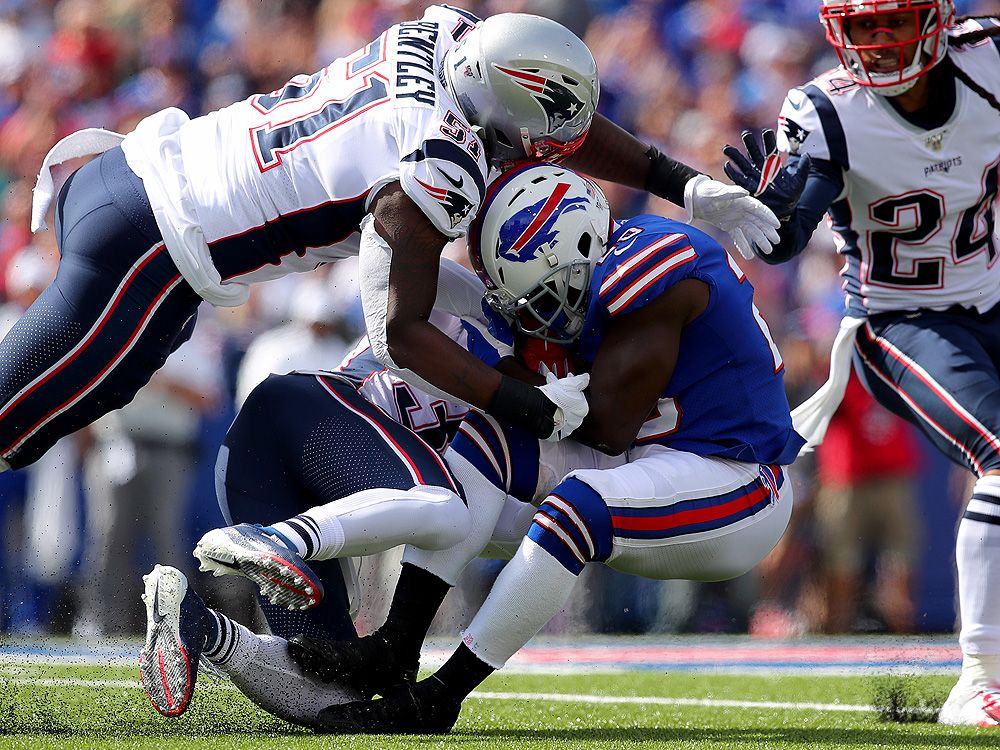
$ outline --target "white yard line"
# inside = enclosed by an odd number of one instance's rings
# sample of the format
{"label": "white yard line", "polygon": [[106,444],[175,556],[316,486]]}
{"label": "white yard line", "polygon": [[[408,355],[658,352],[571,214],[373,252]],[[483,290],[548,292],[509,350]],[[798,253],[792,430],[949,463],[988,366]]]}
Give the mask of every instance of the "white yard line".
{"label": "white yard line", "polygon": [[[874,706],[828,703],[761,701],[746,701],[715,699],[676,698],[649,696],[614,696],[558,693],[475,691],[470,697],[483,700],[525,700],[572,703],[607,704],[627,704],[673,706],[692,706],[712,708],[772,709],[796,711],[852,712],[871,712],[875,710]],[[3,683],[21,686],[58,687],[123,688],[141,689],[141,683],[137,680],[50,678],[18,678],[3,679]],[[214,689],[237,690],[231,683],[207,681],[199,684],[199,689]]]}

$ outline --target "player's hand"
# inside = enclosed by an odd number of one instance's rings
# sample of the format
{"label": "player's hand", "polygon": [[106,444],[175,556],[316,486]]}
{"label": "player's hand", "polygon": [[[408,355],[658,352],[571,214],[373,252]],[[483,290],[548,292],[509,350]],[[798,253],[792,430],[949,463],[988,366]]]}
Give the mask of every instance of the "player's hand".
{"label": "player's hand", "polygon": [[[794,211],[807,179],[811,165],[811,159],[809,155],[791,159],[786,166],[782,168],[777,149],[775,132],[765,128],[760,134],[760,140],[751,130],[743,131],[742,138],[747,154],[730,145],[725,146],[723,152],[730,160],[722,167],[732,181],[756,196],[782,220],[788,219]],[[770,252],[761,246],[763,252]]]}
{"label": "player's hand", "polygon": [[584,390],[588,387],[590,379],[589,374],[574,375],[560,379],[543,365],[546,384],[538,387],[557,407],[554,417],[554,428],[552,433],[544,439],[551,442],[556,442],[568,436],[581,425],[589,411],[589,405]]}
{"label": "player's hand", "polygon": [[523,336],[518,341],[515,348],[517,355],[530,370],[544,374],[546,369],[559,377],[565,377],[573,373],[573,365],[570,351],[565,346],[533,337]]}
{"label": "player's hand", "polygon": [[729,233],[735,245],[743,257],[748,259],[754,257],[753,245],[763,248],[765,252],[770,252],[773,245],[780,240],[777,230],[780,226],[779,220],[769,208],[755,198],[744,188],[719,182],[705,175],[699,175],[689,180],[685,187],[684,199],[689,221],[700,219],[712,224]]}

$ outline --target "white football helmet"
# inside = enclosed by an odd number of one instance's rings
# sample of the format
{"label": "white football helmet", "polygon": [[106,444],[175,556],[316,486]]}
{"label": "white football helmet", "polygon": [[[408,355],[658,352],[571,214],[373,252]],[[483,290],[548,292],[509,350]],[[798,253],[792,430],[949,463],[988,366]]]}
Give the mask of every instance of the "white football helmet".
{"label": "white football helmet", "polygon": [[535,163],[508,171],[491,183],[482,209],[470,229],[468,245],[472,265],[487,287],[486,300],[490,307],[504,316],[516,329],[529,336],[561,344],[571,343],[581,333],[587,310],[593,268],[604,253],[612,224],[607,199],[596,184],[575,172],[549,164]]}
{"label": "white football helmet", "polygon": [[479,24],[447,52],[443,62],[444,83],[470,123],[483,129],[491,164],[499,166],[526,159],[556,160],[575,151],[584,141],[597,106],[599,86],[596,61],[585,43],[559,23],[543,17],[520,13],[506,13],[489,17]]}
{"label": "white football helmet", "polygon": [[[834,46],[843,66],[852,80],[861,85],[871,87],[883,96],[898,96],[914,86],[918,78],[939,63],[946,55],[948,42],[947,29],[954,21],[954,0],[823,0],[820,19],[825,28],[827,40]],[[915,37],[877,44],[860,45],[852,42],[846,27],[847,22],[882,13],[910,12],[914,14],[918,33]],[[862,57],[862,51],[885,50],[893,48],[900,48],[900,63],[897,71],[877,72],[869,69]],[[907,65],[904,53],[905,47],[913,44],[918,45],[911,61]]]}

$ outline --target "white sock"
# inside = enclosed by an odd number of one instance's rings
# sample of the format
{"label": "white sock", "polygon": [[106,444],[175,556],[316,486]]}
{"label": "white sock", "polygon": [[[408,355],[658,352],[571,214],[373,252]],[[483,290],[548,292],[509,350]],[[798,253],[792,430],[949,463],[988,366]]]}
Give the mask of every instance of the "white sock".
{"label": "white sock", "polygon": [[271,528],[290,539],[305,559],[323,560],[339,557],[361,556],[381,552],[400,545],[409,544],[436,550],[451,547],[468,534],[470,522],[468,510],[460,497],[449,489],[435,486],[418,485],[408,490],[378,488],[362,491],[314,508],[286,521],[273,524]]}
{"label": "white sock", "polygon": [[463,642],[481,660],[498,669],[502,668],[506,661],[533,637],[565,604],[578,578],[544,549],[526,537],[511,561],[502,570],[486,600],[463,635]]}
{"label": "white sock", "polygon": [[217,666],[221,666],[228,662],[241,639],[242,631],[252,635],[245,627],[225,615],[209,608],[209,613],[216,619],[218,638],[213,642],[206,642],[203,654],[207,659]]}
{"label": "white sock", "polygon": [[973,497],[959,526],[956,548],[958,570],[961,623],[960,642],[967,665],[962,668],[990,680],[1000,680],[1000,614],[1000,543],[1000,524],[971,519],[969,514],[1000,520],[1000,476],[984,476],[977,481],[973,490]]}
{"label": "white sock", "polygon": [[211,661],[230,677],[233,683],[251,700],[266,711],[287,721],[308,726],[315,726],[319,712],[328,706],[361,699],[357,692],[334,683],[326,684],[306,676],[288,654],[286,640],[275,636],[254,634],[245,627],[223,615],[215,613],[227,629],[235,633],[224,659],[208,657]]}
{"label": "white sock", "polygon": [[409,546],[404,553],[403,560],[431,573],[450,585],[454,586],[468,563],[480,554],[489,542],[507,497],[506,492],[495,487],[469,462],[454,450],[448,449],[444,457],[453,476],[462,486],[469,504],[467,509],[470,523],[466,533],[447,547]]}

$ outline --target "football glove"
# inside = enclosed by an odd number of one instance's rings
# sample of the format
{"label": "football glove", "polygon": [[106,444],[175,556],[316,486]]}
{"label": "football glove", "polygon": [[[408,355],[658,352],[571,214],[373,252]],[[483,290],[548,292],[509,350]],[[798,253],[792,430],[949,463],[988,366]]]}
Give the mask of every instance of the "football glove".
{"label": "football glove", "polygon": [[556,405],[553,432],[545,440],[551,442],[556,442],[568,436],[581,425],[589,411],[589,404],[583,391],[588,387],[590,379],[589,374],[574,375],[563,378],[559,378],[542,364],[541,368],[547,384],[538,387],[548,399]]}
{"label": "football glove", "polygon": [[[736,147],[727,144],[722,151],[730,160],[724,166],[725,173],[733,182],[759,198],[782,222],[792,216],[811,169],[811,157],[807,154],[792,160],[782,168],[777,149],[775,132],[765,128],[760,135],[760,142],[752,131],[743,131],[742,140],[747,153],[743,153]],[[770,253],[770,247],[760,246],[761,252]]]}
{"label": "football glove", "polygon": [[769,253],[773,244],[781,240],[776,230],[780,227],[780,223],[771,210],[755,198],[744,188],[719,182],[705,175],[699,175],[686,182],[684,193],[684,205],[688,212],[688,221],[703,220],[729,233],[736,247],[745,258],[754,258],[753,244],[766,249]]}

